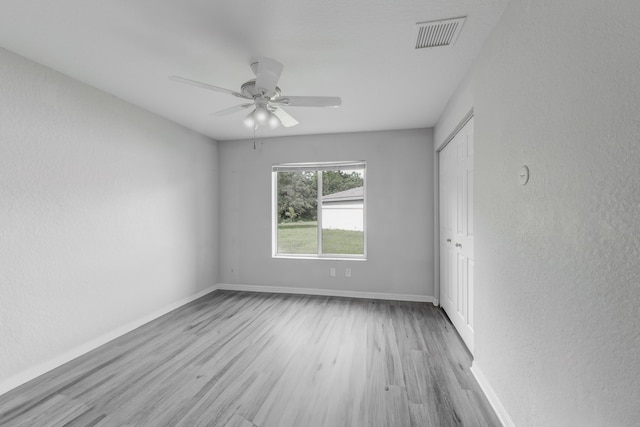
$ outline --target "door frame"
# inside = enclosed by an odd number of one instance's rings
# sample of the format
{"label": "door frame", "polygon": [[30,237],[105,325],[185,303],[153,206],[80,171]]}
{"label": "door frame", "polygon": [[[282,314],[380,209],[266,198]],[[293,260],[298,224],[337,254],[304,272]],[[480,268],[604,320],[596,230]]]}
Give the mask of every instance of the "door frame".
{"label": "door frame", "polygon": [[440,208],[439,204],[440,196],[440,184],[439,180],[440,172],[439,168],[440,162],[440,154],[447,144],[452,141],[457,134],[474,116],[474,111],[472,107],[468,113],[461,119],[457,125],[445,139],[435,148],[434,163],[434,236],[434,299],[433,304],[437,306],[441,306],[440,289]]}

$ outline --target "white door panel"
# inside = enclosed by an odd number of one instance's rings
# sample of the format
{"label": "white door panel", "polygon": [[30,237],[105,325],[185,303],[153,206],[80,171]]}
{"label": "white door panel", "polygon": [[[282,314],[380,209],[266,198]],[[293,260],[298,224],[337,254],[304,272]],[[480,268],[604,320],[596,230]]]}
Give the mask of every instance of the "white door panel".
{"label": "white door panel", "polygon": [[474,260],[473,240],[474,234],[473,215],[473,119],[472,117],[440,153],[439,160],[440,246],[440,274],[441,304],[470,350],[473,354],[473,308],[474,282],[473,278]]}

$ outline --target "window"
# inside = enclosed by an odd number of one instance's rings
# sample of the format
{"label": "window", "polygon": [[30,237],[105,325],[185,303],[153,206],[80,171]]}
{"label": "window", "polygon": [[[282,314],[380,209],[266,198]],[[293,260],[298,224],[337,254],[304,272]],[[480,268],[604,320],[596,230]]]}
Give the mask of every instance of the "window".
{"label": "window", "polygon": [[273,257],[302,257],[364,259],[366,254],[365,176],[366,163],[362,161],[348,162],[287,164],[274,165],[272,169],[273,215]]}

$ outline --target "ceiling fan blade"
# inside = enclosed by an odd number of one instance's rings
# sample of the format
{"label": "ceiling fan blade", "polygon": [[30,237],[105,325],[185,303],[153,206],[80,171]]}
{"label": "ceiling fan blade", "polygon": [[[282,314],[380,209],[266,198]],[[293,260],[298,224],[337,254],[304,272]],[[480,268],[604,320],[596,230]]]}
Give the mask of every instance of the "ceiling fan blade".
{"label": "ceiling fan blade", "polygon": [[297,125],[299,122],[290,115],[280,107],[274,107],[273,111],[272,112],[280,121],[284,127],[291,127]]}
{"label": "ceiling fan blade", "polygon": [[231,107],[209,114],[212,116],[222,116],[234,113],[240,111],[241,111],[254,105],[253,103],[248,103],[244,104],[238,105]]}
{"label": "ceiling fan blade", "polygon": [[280,63],[270,58],[264,57],[259,58],[256,73],[256,81],[255,86],[258,91],[262,91],[266,96],[272,96],[275,92],[276,86],[283,69],[283,64]]}
{"label": "ceiling fan blade", "polygon": [[227,89],[200,82],[179,76],[172,75],[168,77],[170,80],[202,88],[223,93],[230,94],[240,98],[251,99],[251,98],[244,95],[240,93]]}
{"label": "ceiling fan blade", "polygon": [[282,105],[300,107],[338,107],[342,104],[341,97],[309,96],[282,96],[270,102]]}

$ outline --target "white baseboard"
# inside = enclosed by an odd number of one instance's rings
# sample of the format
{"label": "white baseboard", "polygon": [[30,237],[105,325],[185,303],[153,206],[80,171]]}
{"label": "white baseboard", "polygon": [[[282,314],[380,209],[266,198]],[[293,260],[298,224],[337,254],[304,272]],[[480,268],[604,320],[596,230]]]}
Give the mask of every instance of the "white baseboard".
{"label": "white baseboard", "polygon": [[471,371],[495,412],[504,427],[515,427],[515,425],[493,389],[474,360],[471,367]]}
{"label": "white baseboard", "polygon": [[3,381],[0,382],[0,396],[13,389],[82,355],[147,323],[167,313],[201,297],[217,289],[217,286],[212,286],[195,294],[172,303],[171,304],[138,319],[70,350],[50,360],[28,369]]}
{"label": "white baseboard", "polygon": [[357,298],[401,301],[424,302],[433,303],[434,299],[432,296],[427,296],[407,294],[380,293],[372,292],[350,291],[329,289],[300,288],[288,287],[253,285],[230,284],[219,283],[216,289],[227,290],[272,293],[310,295],[329,296]]}

